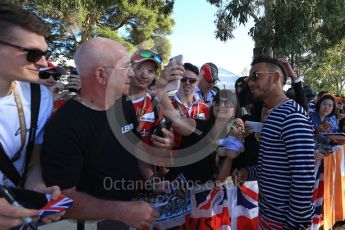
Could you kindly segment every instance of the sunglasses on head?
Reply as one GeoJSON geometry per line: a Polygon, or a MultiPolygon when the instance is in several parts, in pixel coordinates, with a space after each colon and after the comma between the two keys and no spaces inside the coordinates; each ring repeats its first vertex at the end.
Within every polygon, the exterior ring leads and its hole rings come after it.
{"type": "Polygon", "coordinates": [[[253,71],[255,72],[250,73],[248,77],[248,81],[257,81],[259,78],[260,74],[271,73],[275,73],[273,72],[259,72],[253,71]]]}
{"type": "Polygon", "coordinates": [[[43,71],[45,72],[40,72],[39,74],[39,78],[42,79],[48,79],[52,76],[55,81],[61,80],[60,79],[62,75],[60,73],[56,72],[43,71]]]}
{"type": "Polygon", "coordinates": [[[41,50],[35,48],[29,49],[31,48],[26,48],[16,45],[3,41],[0,41],[0,43],[6,45],[11,46],[13,47],[21,50],[27,52],[27,56],[26,57],[27,61],[32,62],[34,63],[38,61],[44,56],[48,57],[47,53],[49,52],[44,52],[41,50]]]}
{"type": "Polygon", "coordinates": [[[181,81],[182,83],[186,83],[187,81],[191,84],[193,84],[197,82],[197,79],[193,78],[189,78],[185,77],[187,78],[182,78],[181,81]]]}
{"type": "Polygon", "coordinates": [[[140,60],[142,58],[152,58],[158,62],[160,65],[162,62],[162,57],[157,54],[153,52],[146,50],[142,50],[144,51],[139,51],[134,54],[133,60],[140,60]]]}

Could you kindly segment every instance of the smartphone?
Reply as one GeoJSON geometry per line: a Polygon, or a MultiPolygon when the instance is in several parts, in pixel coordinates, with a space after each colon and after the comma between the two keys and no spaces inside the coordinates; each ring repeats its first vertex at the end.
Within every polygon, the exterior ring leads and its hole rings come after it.
{"type": "Polygon", "coordinates": [[[26,208],[35,209],[40,209],[45,206],[48,202],[48,200],[46,196],[46,194],[37,192],[35,191],[24,189],[11,187],[6,189],[10,190],[9,191],[14,197],[17,202],[26,208]]]}
{"type": "Polygon", "coordinates": [[[153,134],[158,136],[160,137],[164,137],[164,132],[163,134],[162,128],[164,128],[168,130],[170,130],[170,129],[172,125],[172,121],[167,119],[164,120],[166,121],[160,122],[162,123],[158,126],[154,128],[153,133],[153,134]]]}
{"type": "MultiPolygon", "coordinates": [[[[69,92],[73,92],[77,93],[79,90],[75,88],[70,88],[69,84],[71,84],[69,83],[67,84],[66,83],[66,88],[69,92]]],[[[80,77],[76,74],[71,74],[71,76],[70,74],[68,78],[67,76],[67,81],[69,82],[69,80],[73,78],[78,78],[80,77]]]]}
{"type": "MultiPolygon", "coordinates": [[[[178,80],[175,80],[168,82],[167,86],[166,84],[165,91],[168,92],[175,91],[179,89],[180,85],[180,80],[176,79],[178,80]]],[[[169,59],[169,63],[173,61],[175,61],[177,63],[183,63],[183,55],[179,55],[174,57],[173,57],[169,59]]]]}

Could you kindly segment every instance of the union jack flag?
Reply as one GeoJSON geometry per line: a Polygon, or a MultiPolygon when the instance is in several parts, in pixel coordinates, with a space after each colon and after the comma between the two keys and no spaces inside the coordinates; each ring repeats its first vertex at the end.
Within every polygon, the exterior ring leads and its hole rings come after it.
{"type": "Polygon", "coordinates": [[[55,200],[47,199],[50,200],[43,208],[39,209],[39,216],[45,216],[55,214],[63,211],[71,207],[73,203],[73,200],[69,198],[62,195],[55,200]]]}
{"type": "MultiPolygon", "coordinates": [[[[62,195],[61,195],[55,200],[51,200],[51,196],[47,194],[46,195],[48,201],[49,201],[43,208],[39,209],[39,213],[38,215],[42,217],[45,216],[55,214],[63,211],[71,207],[73,203],[73,200],[69,198],[62,195]]],[[[31,228],[25,225],[22,225],[15,228],[12,229],[14,230],[31,230],[31,228]]]]}
{"type": "Polygon", "coordinates": [[[249,181],[240,186],[229,185],[231,193],[230,204],[231,226],[233,230],[239,229],[254,230],[258,229],[258,187],[256,181],[249,181]]]}

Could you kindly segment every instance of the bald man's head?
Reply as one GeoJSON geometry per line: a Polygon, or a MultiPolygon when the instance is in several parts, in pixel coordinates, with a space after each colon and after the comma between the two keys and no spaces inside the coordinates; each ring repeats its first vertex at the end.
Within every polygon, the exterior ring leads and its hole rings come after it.
{"type": "Polygon", "coordinates": [[[118,61],[125,56],[129,56],[128,55],[126,48],[120,43],[116,41],[110,39],[104,38],[98,37],[100,38],[94,38],[87,41],[82,44],[78,49],[74,57],[75,62],[78,72],[81,77],[86,76],[92,74],[93,70],[97,67],[102,66],[115,66],[118,61]]]}

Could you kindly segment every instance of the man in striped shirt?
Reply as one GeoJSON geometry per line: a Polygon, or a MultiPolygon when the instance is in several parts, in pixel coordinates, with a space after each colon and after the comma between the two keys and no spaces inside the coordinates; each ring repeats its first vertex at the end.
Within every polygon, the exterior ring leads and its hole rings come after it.
{"type": "Polygon", "coordinates": [[[285,69],[278,60],[267,57],[258,57],[253,60],[249,78],[249,86],[253,96],[264,101],[269,110],[260,137],[260,148],[258,165],[247,169],[241,169],[235,172],[236,180],[253,180],[257,179],[259,187],[259,229],[306,229],[310,226],[314,211],[312,199],[314,185],[315,181],[314,174],[314,153],[313,130],[308,118],[307,114],[301,106],[294,101],[286,97],[283,90],[283,86],[287,78],[285,69]]]}

